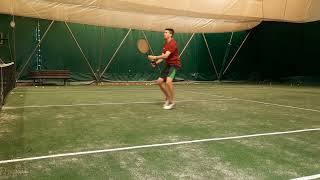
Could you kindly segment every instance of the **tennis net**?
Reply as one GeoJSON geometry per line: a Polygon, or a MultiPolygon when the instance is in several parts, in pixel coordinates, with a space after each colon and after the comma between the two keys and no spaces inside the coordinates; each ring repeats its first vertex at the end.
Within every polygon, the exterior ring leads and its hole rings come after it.
{"type": "Polygon", "coordinates": [[[10,63],[6,64],[0,64],[0,110],[4,104],[6,96],[8,95],[10,91],[14,88],[16,84],[15,77],[15,68],[14,63],[10,63]]]}

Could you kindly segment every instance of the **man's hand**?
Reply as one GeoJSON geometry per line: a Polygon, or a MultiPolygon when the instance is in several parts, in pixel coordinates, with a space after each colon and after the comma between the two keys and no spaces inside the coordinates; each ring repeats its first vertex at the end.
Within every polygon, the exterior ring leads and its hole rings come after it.
{"type": "Polygon", "coordinates": [[[157,65],[156,61],[151,61],[151,64],[154,69],[157,65]]]}
{"type": "Polygon", "coordinates": [[[150,55],[148,55],[148,59],[151,61],[155,61],[156,60],[156,56],[150,55]]]}

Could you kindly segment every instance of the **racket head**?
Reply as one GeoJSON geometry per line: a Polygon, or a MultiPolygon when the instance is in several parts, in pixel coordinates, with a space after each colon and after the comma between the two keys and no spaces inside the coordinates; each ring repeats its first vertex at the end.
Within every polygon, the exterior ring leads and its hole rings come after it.
{"type": "Polygon", "coordinates": [[[144,54],[147,54],[148,53],[150,49],[149,44],[147,40],[142,38],[143,39],[139,39],[137,42],[137,47],[140,52],[144,54]]]}

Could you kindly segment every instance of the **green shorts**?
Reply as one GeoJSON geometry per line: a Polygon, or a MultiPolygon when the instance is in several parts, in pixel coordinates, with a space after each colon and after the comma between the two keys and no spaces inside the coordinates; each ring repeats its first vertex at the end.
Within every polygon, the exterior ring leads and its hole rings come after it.
{"type": "Polygon", "coordinates": [[[165,69],[162,70],[161,75],[160,77],[166,81],[167,77],[169,77],[173,80],[175,77],[177,71],[177,67],[171,65],[167,65],[165,68],[165,69]]]}

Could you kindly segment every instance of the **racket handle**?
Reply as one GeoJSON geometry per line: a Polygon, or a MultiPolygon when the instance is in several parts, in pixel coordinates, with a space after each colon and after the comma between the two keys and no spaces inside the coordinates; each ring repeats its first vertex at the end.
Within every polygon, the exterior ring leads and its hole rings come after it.
{"type": "Polygon", "coordinates": [[[151,64],[154,68],[157,67],[157,63],[154,61],[152,61],[151,64]]]}

